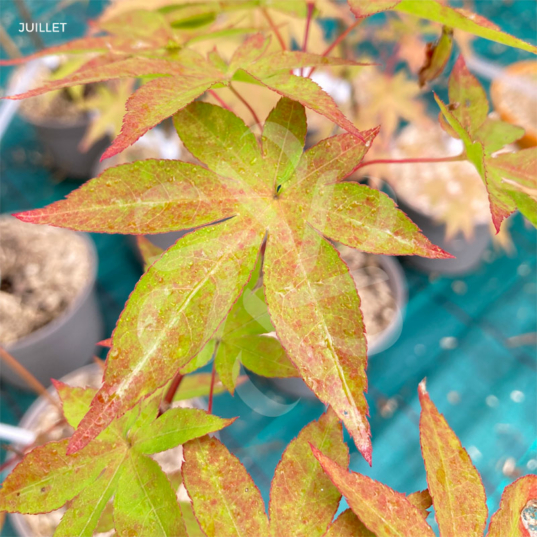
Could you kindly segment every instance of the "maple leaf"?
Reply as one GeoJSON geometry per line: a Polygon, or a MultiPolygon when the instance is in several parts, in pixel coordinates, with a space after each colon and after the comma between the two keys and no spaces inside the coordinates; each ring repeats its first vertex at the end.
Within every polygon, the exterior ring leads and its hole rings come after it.
{"type": "Polygon", "coordinates": [[[222,535],[236,536],[247,535],[268,537],[268,523],[261,494],[242,464],[215,438],[205,437],[185,444],[183,453],[185,461],[182,468],[184,483],[192,502],[196,518],[207,537],[218,537],[222,535]]]}
{"type": "Polygon", "coordinates": [[[390,140],[403,120],[412,123],[423,124],[426,119],[424,103],[419,99],[421,92],[415,81],[410,79],[403,70],[393,75],[387,74],[374,67],[362,72],[353,80],[358,108],[358,124],[363,128],[370,128],[378,124],[382,126],[381,133],[386,140],[390,140]]]}
{"type": "Polygon", "coordinates": [[[452,8],[438,0],[348,0],[351,9],[357,17],[367,17],[388,10],[392,10],[417,16],[421,18],[437,22],[449,27],[454,28],[477,35],[486,39],[531,52],[537,54],[537,47],[527,43],[500,30],[495,24],[483,17],[464,9],[452,8]]]}
{"type": "Polygon", "coordinates": [[[342,466],[348,466],[349,460],[348,448],[343,441],[341,424],[330,407],[319,419],[304,427],[297,437],[289,444],[276,468],[271,487],[269,510],[271,537],[285,537],[289,535],[315,537],[324,535],[337,510],[341,496],[315,458],[310,447],[312,445],[327,453],[342,466]],[[309,512],[307,507],[315,497],[315,509],[309,512]]]}
{"type": "Polygon", "coordinates": [[[263,85],[283,96],[296,100],[305,106],[326,117],[359,138],[361,134],[354,124],[345,117],[331,97],[310,79],[289,74],[293,69],[311,66],[346,65],[350,66],[363,65],[353,61],[300,52],[283,51],[265,54],[270,41],[261,34],[254,34],[236,50],[228,65],[213,50],[207,58],[191,50],[184,49],[176,53],[173,59],[161,58],[113,56],[104,55],[91,60],[71,75],[18,95],[5,97],[9,99],[22,99],[65,87],[118,78],[127,78],[148,76],[157,77],[143,85],[128,98],[121,132],[104,154],[103,159],[116,155],[131,145],[150,129],[186,106],[211,88],[229,85],[234,80],[244,80],[251,83],[263,85]]]}
{"type": "MultiPolygon", "coordinates": [[[[267,308],[261,283],[261,264],[260,259],[250,279],[243,292],[216,333],[195,358],[182,368],[181,372],[185,374],[202,367],[214,358],[216,370],[221,380],[215,387],[215,394],[220,393],[224,385],[232,395],[237,384],[244,381],[246,377],[239,377],[241,363],[248,369],[261,376],[282,378],[300,376],[277,339],[266,335],[274,331],[267,308]]],[[[155,246],[147,239],[138,236],[138,243],[147,269],[164,251],[155,246]]],[[[200,383],[198,387],[194,384],[191,398],[209,394],[211,375],[197,375],[200,383]],[[201,383],[206,376],[206,382],[203,389],[201,383]]],[[[185,380],[194,378],[190,375],[181,383],[178,394],[191,391],[185,386],[185,380]]]]}
{"type": "Polygon", "coordinates": [[[461,139],[464,144],[467,158],[477,169],[488,191],[493,222],[498,233],[502,221],[518,208],[533,224],[537,225],[536,209],[537,205],[537,148],[530,148],[514,153],[493,154],[506,144],[513,142],[523,136],[523,129],[508,124],[503,121],[488,119],[489,106],[485,91],[476,79],[468,70],[462,56],[459,56],[450,78],[449,87],[450,108],[434,95],[445,120],[444,125],[448,133],[461,139]]]}
{"type": "Polygon", "coordinates": [[[453,29],[444,26],[440,37],[436,43],[427,45],[425,62],[419,72],[419,84],[421,88],[427,83],[437,78],[443,71],[451,55],[453,40],[453,29]]]}
{"type": "MultiPolygon", "coordinates": [[[[423,537],[436,535],[426,521],[428,514],[427,510],[433,503],[441,537],[482,537],[487,522],[487,511],[485,491],[479,475],[457,437],[430,399],[425,386],[425,381],[421,381],[418,392],[422,409],[420,420],[420,439],[429,489],[424,491],[405,496],[380,483],[358,473],[349,473],[346,468],[313,445],[311,449],[334,484],[344,496],[352,510],[344,513],[335,521],[325,537],[351,537],[423,537]]],[[[520,479],[505,489],[500,507],[491,520],[488,537],[498,537],[506,535],[521,535],[522,518],[521,513],[537,493],[537,476],[529,475],[520,479]]]]}
{"type": "MultiPolygon", "coordinates": [[[[175,537],[187,537],[175,493],[159,465],[147,455],[165,451],[200,436],[222,429],[234,421],[219,418],[194,408],[174,408],[157,417],[163,390],[159,390],[156,394],[139,405],[105,430],[83,450],[71,455],[66,452],[68,440],[50,442],[29,452],[6,479],[0,491],[0,510],[33,514],[52,511],[72,500],[55,532],[55,537],[91,537],[113,496],[113,519],[118,535],[145,535],[175,537]]],[[[69,425],[77,429],[97,390],[90,388],[74,388],[55,380],[54,384],[60,396],[64,415],[69,425]]]]}
{"type": "Polygon", "coordinates": [[[236,302],[256,265],[264,238],[268,233],[263,269],[266,300],[278,338],[299,373],[322,401],[331,404],[368,461],[371,456],[365,389],[366,346],[357,292],[351,275],[332,244],[325,237],[368,252],[440,258],[450,256],[430,243],[386,195],[359,184],[342,182],[359,164],[378,131],[367,131],[365,143],[346,133],[323,141],[303,154],[306,120],[304,106],[285,98],[280,101],[265,123],[262,150],[254,135],[240,119],[228,110],[197,101],[174,117],[179,136],[189,151],[210,169],[175,161],[146,161],[110,168],[62,200],[44,209],[17,214],[21,220],[90,231],[143,234],[198,228],[180,239],[153,264],[138,283],[113,333],[113,346],[108,356],[105,382],[70,444],[73,453],[93,439],[116,415],[120,415],[166,382],[201,351],[236,302]]]}
{"type": "Polygon", "coordinates": [[[423,381],[419,387],[419,397],[422,410],[420,420],[420,440],[427,477],[428,486],[435,508],[435,515],[442,535],[454,537],[460,535],[471,537],[482,537],[485,528],[488,514],[485,491],[479,475],[468,454],[461,445],[460,441],[431,401],[423,381]]]}

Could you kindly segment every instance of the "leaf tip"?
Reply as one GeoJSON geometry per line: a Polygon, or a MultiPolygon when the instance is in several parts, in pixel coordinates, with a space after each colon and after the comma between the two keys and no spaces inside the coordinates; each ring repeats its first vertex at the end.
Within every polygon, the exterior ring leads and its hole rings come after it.
{"type": "Polygon", "coordinates": [[[108,338],[97,342],[97,345],[102,347],[111,348],[112,346],[112,338],[108,338]]]}

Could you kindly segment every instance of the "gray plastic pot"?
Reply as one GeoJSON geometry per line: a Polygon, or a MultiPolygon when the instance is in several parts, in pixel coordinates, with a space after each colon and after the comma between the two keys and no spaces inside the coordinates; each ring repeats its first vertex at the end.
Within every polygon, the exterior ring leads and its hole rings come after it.
{"type": "Polygon", "coordinates": [[[65,173],[68,177],[78,179],[87,179],[91,177],[95,164],[101,156],[110,143],[110,139],[107,135],[98,141],[84,153],[78,148],[90,123],[90,117],[86,116],[72,124],[51,121],[41,122],[24,116],[25,120],[34,125],[39,139],[42,144],[52,157],[55,167],[65,173]]]}
{"type": "MultiPolygon", "coordinates": [[[[97,255],[95,247],[90,237],[84,234],[79,234],[86,243],[91,265],[91,274],[88,283],[68,308],[59,316],[44,326],[17,341],[6,346],[6,350],[44,385],[49,387],[51,378],[58,379],[88,363],[92,358],[97,342],[102,339],[104,332],[103,320],[96,299],[95,286],[97,267],[97,255]]],[[[0,377],[18,387],[29,390],[28,384],[6,365],[2,363],[0,367],[0,377]]]]}
{"type": "Polygon", "coordinates": [[[446,241],[446,228],[444,224],[435,222],[432,218],[416,210],[399,198],[398,205],[421,230],[426,237],[434,244],[453,255],[456,259],[431,259],[418,256],[411,256],[405,257],[405,263],[419,270],[430,273],[434,272],[449,275],[461,275],[470,273],[478,267],[491,238],[488,224],[475,224],[474,229],[474,235],[472,240],[468,240],[463,234],[459,233],[452,239],[446,241]]]}
{"type": "MultiPolygon", "coordinates": [[[[396,314],[387,328],[369,342],[368,340],[368,356],[370,357],[388,348],[395,343],[401,333],[403,321],[403,313],[408,299],[406,282],[404,274],[400,264],[397,259],[392,257],[379,255],[380,267],[387,274],[390,287],[395,299],[396,307],[396,314]]],[[[276,378],[271,380],[271,383],[280,391],[290,396],[311,399],[316,399],[316,396],[305,383],[301,378],[276,378]]]]}

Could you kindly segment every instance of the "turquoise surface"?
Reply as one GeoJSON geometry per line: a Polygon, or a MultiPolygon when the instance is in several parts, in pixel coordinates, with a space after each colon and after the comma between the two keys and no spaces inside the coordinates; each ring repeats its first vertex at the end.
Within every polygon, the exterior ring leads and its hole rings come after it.
{"type": "MultiPolygon", "coordinates": [[[[489,512],[497,508],[502,489],[517,477],[537,470],[536,416],[537,370],[535,345],[513,346],[515,336],[536,331],[537,309],[536,233],[518,215],[513,218],[510,230],[516,250],[511,256],[490,246],[477,270],[466,278],[432,278],[405,267],[409,295],[402,334],[391,348],[371,358],[368,373],[370,385],[369,399],[374,450],[373,467],[369,468],[351,444],[351,467],[406,493],[427,487],[419,446],[417,384],[426,376],[432,397],[471,455],[483,478],[489,500],[489,512]]],[[[222,433],[222,439],[248,468],[267,502],[274,469],[285,447],[305,425],[323,412],[324,406],[317,402],[288,398],[276,392],[266,380],[253,378],[253,384],[274,402],[289,405],[290,410],[277,418],[265,416],[273,405],[261,403],[254,410],[247,394],[234,396],[223,395],[215,399],[214,412],[224,417],[240,416],[238,420],[222,433]]],[[[0,166],[0,196],[3,213],[39,207],[63,197],[78,185],[48,169],[33,129],[20,118],[15,118],[2,142],[0,166]]],[[[97,291],[109,334],[141,272],[140,267],[128,239],[122,236],[93,235],[100,256],[97,291]]],[[[535,1],[475,2],[477,10],[510,32],[535,43],[536,31],[535,1]]],[[[0,422],[16,424],[34,399],[32,395],[2,383],[0,398],[0,422]]],[[[82,34],[86,19],[96,16],[103,2],[92,1],[73,5],[53,19],[58,22],[70,21],[68,38],[82,34]]],[[[499,63],[507,63],[528,57],[525,53],[480,40],[476,47],[480,55],[499,63]]],[[[14,29],[17,21],[15,9],[2,0],[0,19],[6,27],[14,29]]],[[[28,2],[34,12],[45,11],[44,2],[28,2]]],[[[28,53],[33,48],[25,36],[19,44],[28,53]]],[[[7,537],[15,534],[8,522],[1,535],[7,537]]],[[[440,79],[438,90],[445,86],[445,80],[440,79]]]]}

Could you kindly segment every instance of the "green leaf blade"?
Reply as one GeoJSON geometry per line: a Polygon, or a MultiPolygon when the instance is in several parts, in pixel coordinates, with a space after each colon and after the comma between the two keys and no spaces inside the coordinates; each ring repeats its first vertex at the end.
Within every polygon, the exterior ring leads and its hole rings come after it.
{"type": "Polygon", "coordinates": [[[250,196],[271,197],[272,193],[267,183],[259,178],[265,178],[265,170],[259,146],[255,136],[248,128],[243,121],[231,112],[220,107],[206,103],[195,102],[174,116],[174,123],[180,138],[191,153],[216,173],[224,177],[232,178],[240,182],[241,186],[250,196]],[[224,160],[221,155],[227,155],[224,160]]]}
{"type": "Polygon", "coordinates": [[[202,228],[185,236],[163,254],[161,258],[142,276],[131,296],[113,334],[113,346],[108,357],[103,386],[93,400],[90,410],[71,439],[70,449],[73,453],[88,443],[116,416],[122,414],[169,380],[201,350],[234,304],[248,280],[257,259],[264,233],[257,223],[242,217],[237,217],[215,226],[202,228]]]}
{"type": "Polygon", "coordinates": [[[392,199],[383,193],[364,185],[349,182],[332,185],[328,185],[320,190],[310,210],[310,223],[320,232],[330,238],[346,245],[369,253],[395,255],[419,255],[430,258],[448,258],[452,256],[433,244],[421,234],[417,226],[401,211],[396,206],[392,199]]]}
{"type": "Polygon", "coordinates": [[[294,172],[302,156],[307,130],[306,116],[304,107],[295,101],[283,97],[269,115],[264,125],[262,138],[263,146],[263,153],[267,167],[272,177],[272,184],[275,192],[277,187],[289,179],[294,172]]]}
{"type": "Polygon", "coordinates": [[[184,447],[183,479],[189,495],[192,500],[194,511],[200,525],[208,537],[244,537],[249,536],[268,537],[268,523],[262,499],[259,491],[243,466],[217,439],[207,437],[188,442],[184,447]]]}
{"type": "Polygon", "coordinates": [[[292,215],[285,215],[286,223],[270,229],[265,257],[265,289],[270,313],[279,338],[288,355],[307,384],[323,402],[330,404],[337,414],[345,423],[358,448],[367,460],[371,461],[371,450],[369,426],[366,417],[368,412],[364,392],[367,386],[365,371],[367,360],[363,323],[360,311],[360,301],[348,269],[332,246],[315,231],[307,226],[300,232],[293,232],[297,225],[292,215]]]}
{"type": "Polygon", "coordinates": [[[131,451],[125,463],[125,467],[120,477],[114,501],[114,518],[116,530],[119,537],[128,537],[136,535],[145,535],[153,537],[188,537],[177,500],[176,494],[166,476],[156,462],[149,458],[131,451]]]}
{"type": "Polygon", "coordinates": [[[95,481],[92,485],[83,490],[73,501],[63,517],[54,534],[54,537],[92,537],[99,523],[103,511],[115,492],[122,468],[122,461],[120,460],[115,464],[109,465],[95,481]]]}
{"type": "Polygon", "coordinates": [[[231,424],[236,419],[223,419],[199,409],[189,408],[174,408],[169,410],[150,424],[142,429],[132,438],[133,446],[142,453],[153,454],[170,449],[193,439],[219,430],[231,424]]]}
{"type": "Polygon", "coordinates": [[[49,512],[61,507],[93,482],[108,465],[112,465],[123,457],[124,449],[118,444],[95,442],[82,451],[70,456],[66,453],[68,440],[46,443],[36,448],[26,455],[23,461],[17,465],[4,482],[0,494],[0,510],[30,514],[49,512]]]}
{"type": "Polygon", "coordinates": [[[479,475],[467,453],[445,419],[438,411],[427,394],[424,382],[419,386],[419,397],[422,409],[420,420],[420,438],[430,494],[434,502],[436,518],[442,535],[449,537],[464,535],[470,537],[482,537],[488,516],[485,491],[479,475]]]}
{"type": "Polygon", "coordinates": [[[176,161],[150,159],[107,169],[101,174],[70,194],[67,199],[56,202],[44,208],[16,214],[20,220],[36,224],[48,224],[82,231],[110,233],[141,234],[161,233],[205,225],[235,214],[237,201],[241,194],[230,182],[225,183],[218,175],[197,165],[176,161]]]}
{"type": "Polygon", "coordinates": [[[286,537],[290,535],[314,537],[320,537],[324,535],[337,510],[341,496],[311,451],[310,444],[327,454],[341,465],[346,467],[349,461],[348,450],[343,441],[342,427],[335,413],[330,409],[317,420],[309,424],[299,433],[298,437],[289,444],[276,468],[270,494],[270,528],[272,537],[286,537]],[[307,509],[313,499],[315,499],[315,510],[307,509]]]}

